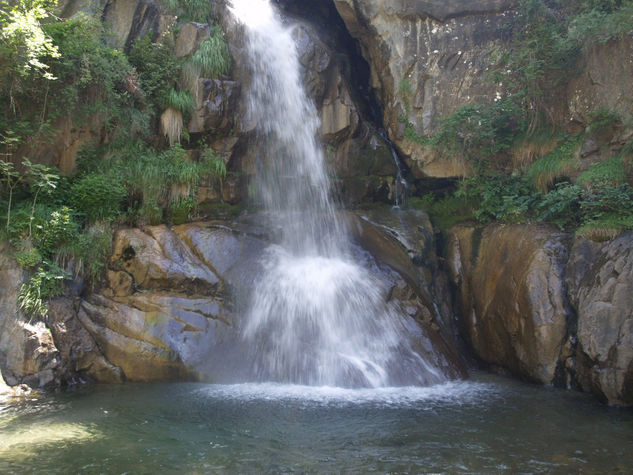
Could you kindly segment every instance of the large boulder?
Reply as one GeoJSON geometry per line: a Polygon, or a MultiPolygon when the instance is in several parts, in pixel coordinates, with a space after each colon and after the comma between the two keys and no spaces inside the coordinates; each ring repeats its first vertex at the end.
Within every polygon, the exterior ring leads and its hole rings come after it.
{"type": "Polygon", "coordinates": [[[96,341],[83,325],[77,315],[77,307],[80,299],[68,297],[60,297],[50,302],[47,323],[59,352],[61,363],[61,382],[66,385],[73,385],[91,381],[97,381],[107,383],[115,383],[123,381],[123,375],[120,369],[105,358],[101,349],[96,341]]]}
{"type": "Polygon", "coordinates": [[[578,315],[577,328],[578,347],[575,368],[578,380],[583,389],[596,393],[603,401],[619,405],[633,405],[633,233],[627,233],[601,246],[589,243],[582,238],[573,246],[568,280],[569,284],[571,301],[578,315]]]}
{"type": "Polygon", "coordinates": [[[584,125],[590,123],[590,114],[597,110],[604,109],[616,112],[624,118],[633,114],[633,83],[630,79],[633,75],[633,36],[629,35],[618,40],[614,40],[604,43],[598,43],[583,51],[581,61],[581,74],[571,80],[567,89],[567,101],[569,105],[569,113],[566,119],[584,125]]]}
{"type": "Polygon", "coordinates": [[[485,362],[522,378],[545,384],[553,383],[567,334],[567,321],[571,315],[565,290],[564,273],[568,255],[567,236],[546,227],[522,225],[515,226],[461,227],[451,229],[448,244],[448,259],[453,281],[457,289],[462,316],[462,328],[476,355],[485,362]]]}
{"type": "Polygon", "coordinates": [[[433,228],[427,214],[422,211],[379,208],[375,208],[348,215],[353,238],[357,242],[380,262],[395,270],[405,283],[406,292],[401,291],[401,287],[395,288],[391,296],[406,301],[415,300],[415,305],[405,304],[405,309],[415,309],[414,318],[439,332],[442,338],[450,348],[450,353],[454,355],[463,353],[463,343],[458,339],[457,318],[450,298],[451,292],[449,279],[436,253],[436,241],[433,228]]]}
{"type": "Polygon", "coordinates": [[[167,31],[172,25],[175,19],[174,15],[170,13],[166,7],[160,3],[152,0],[114,0],[106,2],[101,18],[107,27],[110,34],[109,42],[113,47],[129,49],[135,41],[148,35],[154,40],[167,31]]]}
{"type": "Polygon", "coordinates": [[[457,302],[461,309],[461,328],[475,355],[493,368],[528,380],[591,392],[603,401],[615,405],[633,405],[633,233],[629,232],[611,241],[602,244],[566,234],[543,226],[525,225],[503,226],[492,225],[484,227],[457,227],[449,230],[447,258],[453,282],[457,290],[457,302]]]}
{"type": "Polygon", "coordinates": [[[234,309],[237,304],[230,295],[239,294],[252,284],[253,272],[257,267],[257,256],[261,254],[264,242],[220,225],[199,225],[191,224],[169,229],[165,226],[120,230],[115,234],[113,255],[108,274],[108,286],[100,292],[88,296],[80,302],[76,316],[108,361],[120,369],[122,378],[129,381],[214,380],[218,377],[217,367],[228,366],[231,358],[239,360],[239,347],[224,342],[235,342],[234,309]]]}
{"type": "Polygon", "coordinates": [[[18,295],[25,278],[25,272],[11,256],[12,252],[6,244],[0,242],[0,287],[2,291],[0,295],[0,369],[7,384],[11,386],[15,386],[23,383],[35,388],[53,388],[59,385],[60,367],[59,353],[55,345],[50,331],[42,321],[26,319],[18,307],[18,295]]]}

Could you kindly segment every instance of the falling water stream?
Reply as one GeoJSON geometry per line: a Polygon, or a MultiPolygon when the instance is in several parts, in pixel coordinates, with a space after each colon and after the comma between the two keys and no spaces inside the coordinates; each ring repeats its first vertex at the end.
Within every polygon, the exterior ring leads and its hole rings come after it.
{"type": "Polygon", "coordinates": [[[385,302],[380,284],[352,259],[347,231],[331,196],[323,149],[317,140],[320,123],[316,109],[307,96],[301,82],[299,62],[291,27],[284,25],[268,0],[232,0],[231,12],[244,27],[252,78],[249,90],[249,119],[257,125],[257,145],[259,160],[256,188],[271,226],[281,230],[280,241],[270,246],[265,257],[265,272],[254,288],[242,335],[250,343],[253,371],[258,381],[272,381],[313,385],[372,387],[409,384],[426,385],[445,381],[445,377],[410,346],[403,320],[394,307],[385,302]]]}

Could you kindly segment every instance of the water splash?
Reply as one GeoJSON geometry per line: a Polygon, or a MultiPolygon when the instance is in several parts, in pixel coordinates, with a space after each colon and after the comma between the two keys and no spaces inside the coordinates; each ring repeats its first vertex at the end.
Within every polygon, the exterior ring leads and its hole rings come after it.
{"type": "Polygon", "coordinates": [[[307,96],[301,82],[299,62],[291,27],[284,26],[268,0],[232,0],[231,12],[244,27],[252,77],[249,92],[249,118],[257,124],[258,150],[257,194],[273,225],[282,230],[280,242],[270,247],[264,259],[265,271],[253,290],[250,306],[241,334],[251,348],[249,357],[253,365],[252,372],[256,380],[301,384],[355,387],[375,387],[410,384],[426,385],[445,381],[445,377],[410,347],[405,319],[384,299],[385,291],[352,259],[346,226],[338,217],[336,204],[332,198],[323,150],[316,140],[320,124],[316,109],[307,96]]]}

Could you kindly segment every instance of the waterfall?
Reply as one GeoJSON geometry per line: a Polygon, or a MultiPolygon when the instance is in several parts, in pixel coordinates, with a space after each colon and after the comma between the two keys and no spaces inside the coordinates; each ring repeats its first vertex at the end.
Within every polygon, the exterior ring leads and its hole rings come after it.
{"type": "Polygon", "coordinates": [[[264,273],[255,285],[241,333],[249,348],[253,376],[256,380],[315,385],[376,387],[400,384],[434,384],[445,378],[410,346],[405,320],[392,305],[385,301],[385,289],[355,261],[345,224],[339,216],[332,196],[322,148],[316,140],[320,124],[316,109],[307,96],[301,81],[299,63],[291,27],[285,26],[268,0],[232,0],[231,12],[244,27],[252,77],[248,90],[250,120],[257,124],[258,171],[256,177],[256,192],[271,226],[281,231],[278,242],[270,245],[263,259],[264,273]]]}

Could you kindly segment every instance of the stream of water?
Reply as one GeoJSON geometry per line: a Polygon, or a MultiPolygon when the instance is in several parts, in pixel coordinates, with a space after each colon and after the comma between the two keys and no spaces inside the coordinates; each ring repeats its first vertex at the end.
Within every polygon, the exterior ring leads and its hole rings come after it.
{"type": "Polygon", "coordinates": [[[95,386],[0,408],[0,473],[139,473],[369,473],[415,473],[426,472],[461,473],[630,473],[633,466],[633,411],[605,407],[586,395],[539,387],[488,375],[474,375],[474,379],[427,387],[352,389],[261,384],[227,385],[177,384],[95,386]]]}
{"type": "Polygon", "coordinates": [[[301,80],[300,65],[291,26],[284,25],[268,0],[232,0],[231,12],[243,27],[251,74],[248,90],[250,122],[256,123],[258,162],[256,185],[258,198],[270,220],[268,227],[280,230],[280,241],[272,245],[264,258],[264,273],[254,288],[242,332],[251,349],[249,355],[257,381],[271,381],[302,384],[353,387],[376,387],[407,384],[433,384],[445,381],[446,377],[410,346],[404,318],[392,304],[385,302],[380,287],[354,260],[350,251],[348,233],[330,193],[331,186],[325,164],[323,148],[317,141],[320,124],[316,109],[306,94],[301,80]]]}

